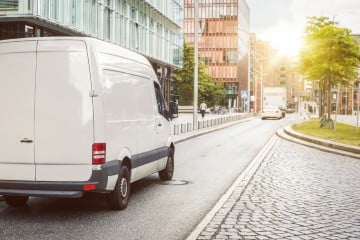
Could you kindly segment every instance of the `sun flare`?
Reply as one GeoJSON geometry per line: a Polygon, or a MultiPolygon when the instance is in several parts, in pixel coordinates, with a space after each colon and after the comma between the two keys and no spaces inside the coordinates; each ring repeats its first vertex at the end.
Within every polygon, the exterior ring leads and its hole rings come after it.
{"type": "Polygon", "coordinates": [[[279,27],[269,30],[264,38],[265,40],[269,41],[272,46],[280,51],[280,54],[292,56],[295,56],[299,54],[300,49],[302,45],[302,42],[301,33],[297,32],[294,27],[290,26],[279,26],[279,27]]]}

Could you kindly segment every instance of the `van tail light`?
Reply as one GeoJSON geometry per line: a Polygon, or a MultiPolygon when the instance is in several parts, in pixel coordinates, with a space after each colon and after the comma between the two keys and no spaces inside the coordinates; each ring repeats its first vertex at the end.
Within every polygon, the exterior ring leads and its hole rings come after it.
{"type": "Polygon", "coordinates": [[[101,164],[105,163],[106,157],[106,143],[94,143],[92,146],[92,163],[93,165],[97,164],[101,164]]]}
{"type": "Polygon", "coordinates": [[[83,185],[83,190],[85,191],[89,191],[97,189],[96,188],[96,184],[95,184],[91,183],[93,184],[87,184],[83,185]]]}

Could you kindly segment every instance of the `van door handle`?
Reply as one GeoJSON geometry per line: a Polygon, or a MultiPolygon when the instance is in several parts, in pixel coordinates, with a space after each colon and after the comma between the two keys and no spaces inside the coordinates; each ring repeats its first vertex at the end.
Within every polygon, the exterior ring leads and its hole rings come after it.
{"type": "Polygon", "coordinates": [[[33,140],[25,138],[19,141],[22,143],[32,143],[33,141],[33,140]]]}
{"type": "Polygon", "coordinates": [[[160,123],[159,121],[158,126],[161,127],[162,125],[161,121],[160,123]]]}

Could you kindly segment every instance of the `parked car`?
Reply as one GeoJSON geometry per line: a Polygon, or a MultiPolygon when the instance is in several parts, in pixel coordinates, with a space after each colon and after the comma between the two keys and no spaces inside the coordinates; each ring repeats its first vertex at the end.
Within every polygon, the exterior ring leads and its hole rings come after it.
{"type": "Polygon", "coordinates": [[[280,119],[283,117],[283,111],[281,110],[276,106],[267,106],[260,112],[261,119],[273,118],[280,119]]]}
{"type": "Polygon", "coordinates": [[[294,113],[295,111],[295,109],[291,107],[289,107],[286,109],[286,113],[294,113]]]}
{"type": "Polygon", "coordinates": [[[139,54],[112,44],[92,38],[72,37],[55,37],[51,38],[31,38],[0,41],[0,80],[2,92],[0,96],[0,106],[2,113],[0,120],[0,143],[2,155],[0,162],[0,193],[8,204],[14,206],[24,205],[30,196],[72,198],[82,197],[85,192],[95,192],[107,194],[111,208],[118,210],[126,208],[130,195],[130,183],[157,172],[161,180],[171,180],[174,170],[174,154],[175,148],[171,135],[170,119],[177,114],[177,107],[172,105],[172,113],[166,106],[156,74],[147,59],[139,54]]]}

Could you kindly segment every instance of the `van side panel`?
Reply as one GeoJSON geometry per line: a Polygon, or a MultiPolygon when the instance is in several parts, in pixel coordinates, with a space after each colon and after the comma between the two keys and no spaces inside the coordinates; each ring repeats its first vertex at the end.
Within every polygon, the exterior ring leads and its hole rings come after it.
{"type": "Polygon", "coordinates": [[[35,180],[34,153],[34,137],[34,100],[36,57],[36,41],[20,42],[2,43],[0,45],[0,82],[1,86],[0,103],[1,114],[0,121],[0,144],[1,148],[0,167],[0,180],[35,180]],[[27,138],[29,142],[19,142],[27,138]]]}
{"type": "Polygon", "coordinates": [[[142,73],[148,78],[140,77],[134,79],[134,84],[136,87],[135,95],[137,104],[136,105],[137,109],[138,129],[139,133],[138,140],[138,155],[133,157],[134,165],[133,173],[131,181],[133,182],[140,179],[144,177],[157,171],[157,161],[149,161],[157,155],[158,144],[157,133],[157,114],[157,110],[153,88],[153,83],[150,79],[152,73],[146,68],[142,68],[142,73]]]}
{"type": "Polygon", "coordinates": [[[92,99],[90,95],[91,89],[91,84],[87,54],[86,46],[83,41],[59,40],[55,41],[39,41],[38,45],[37,64],[36,98],[35,119],[35,133],[36,143],[35,147],[36,181],[84,181],[88,180],[92,172],[92,162],[93,124],[93,114],[92,99]]]}
{"type": "Polygon", "coordinates": [[[129,151],[133,153],[137,151],[137,124],[135,98],[134,92],[135,90],[132,81],[132,79],[129,75],[122,72],[112,70],[104,69],[102,73],[103,77],[101,80],[103,101],[104,107],[105,126],[107,149],[107,161],[116,160],[123,160],[118,158],[121,150],[125,148],[129,149],[129,151]]]}
{"type": "Polygon", "coordinates": [[[170,131],[169,121],[159,114],[155,97],[154,84],[156,80],[156,76],[151,66],[146,59],[140,56],[126,50],[117,48],[109,49],[109,45],[100,42],[96,47],[98,63],[107,71],[114,71],[113,76],[107,76],[107,80],[103,81],[102,92],[104,100],[104,112],[106,125],[105,129],[107,146],[107,160],[112,160],[121,153],[122,149],[127,148],[131,154],[132,169],[131,172],[131,183],[159,170],[159,162],[166,160],[167,152],[168,151],[167,142],[170,131]],[[117,83],[114,82],[115,75],[122,80],[117,83]],[[129,136],[130,131],[137,129],[133,136],[129,136]],[[133,126],[133,130],[127,129],[133,126]],[[133,140],[138,144],[133,144],[133,140]]]}

